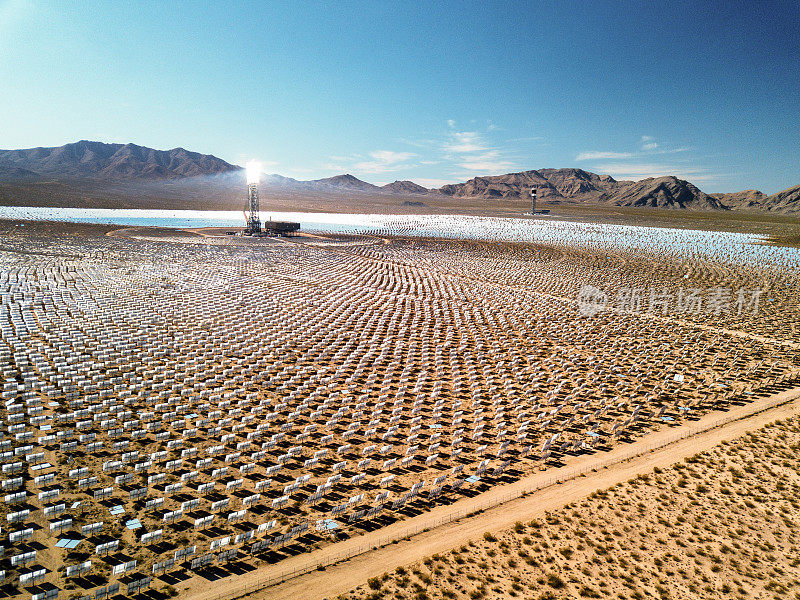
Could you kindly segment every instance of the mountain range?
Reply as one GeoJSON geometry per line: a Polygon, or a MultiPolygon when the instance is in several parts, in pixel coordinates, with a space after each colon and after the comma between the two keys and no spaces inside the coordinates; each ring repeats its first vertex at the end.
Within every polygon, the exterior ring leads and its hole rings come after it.
{"type": "MultiPolygon", "coordinates": [[[[428,189],[411,181],[397,181],[381,186],[374,185],[347,174],[315,180],[303,181],[275,174],[263,176],[262,187],[293,195],[316,193],[443,197],[481,199],[518,199],[527,203],[531,188],[536,188],[539,199],[548,204],[569,203],[591,203],[621,206],[677,209],[763,211],[792,214],[800,213],[800,185],[769,196],[755,190],[721,194],[707,194],[689,182],[672,176],[645,179],[638,181],[618,181],[611,177],[573,168],[553,169],[549,168],[474,178],[462,183],[446,185],[438,189],[428,189]]],[[[167,196],[181,193],[180,182],[190,182],[191,193],[202,193],[206,182],[216,190],[237,191],[241,186],[242,168],[211,155],[192,152],[181,148],[158,150],[132,144],[111,144],[84,140],[58,147],[0,151],[0,186],[6,190],[21,186],[33,187],[40,196],[43,190],[56,195],[58,190],[90,188],[98,190],[104,187],[133,194],[139,188],[156,198],[162,190],[167,196]]]]}
{"type": "Polygon", "coordinates": [[[0,150],[0,178],[98,178],[115,180],[124,179],[173,179],[215,174],[235,171],[241,169],[214,156],[196,153],[180,148],[163,151],[131,144],[110,144],[85,140],[58,147],[15,150],[0,150]]]}

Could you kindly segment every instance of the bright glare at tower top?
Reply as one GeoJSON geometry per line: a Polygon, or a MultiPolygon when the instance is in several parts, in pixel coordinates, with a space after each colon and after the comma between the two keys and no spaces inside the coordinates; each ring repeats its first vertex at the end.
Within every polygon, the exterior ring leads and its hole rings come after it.
{"type": "Polygon", "coordinates": [[[255,184],[259,183],[260,176],[261,172],[261,163],[255,160],[250,160],[246,165],[246,175],[248,184],[255,184]]]}

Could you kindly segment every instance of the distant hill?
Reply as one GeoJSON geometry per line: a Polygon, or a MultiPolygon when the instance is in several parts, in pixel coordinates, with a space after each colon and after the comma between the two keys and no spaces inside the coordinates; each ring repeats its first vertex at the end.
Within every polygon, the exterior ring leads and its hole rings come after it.
{"type": "Polygon", "coordinates": [[[379,192],[381,188],[372,184],[362,181],[350,174],[345,174],[332,177],[315,180],[308,182],[303,182],[312,184],[316,187],[333,188],[347,190],[355,190],[365,192],[379,192]]]}
{"type": "Polygon", "coordinates": [[[727,210],[728,208],[717,199],[706,194],[690,183],[672,176],[649,178],[633,183],[629,183],[620,187],[605,200],[609,203],[620,206],[634,206],[675,209],[716,210],[727,210]]]}
{"type": "Polygon", "coordinates": [[[568,168],[564,169],[541,169],[537,171],[555,187],[559,194],[567,198],[575,197],[587,194],[608,194],[618,188],[619,183],[610,176],[606,175],[599,175],[579,169],[568,168]]]}
{"type": "Polygon", "coordinates": [[[399,194],[427,194],[431,191],[426,188],[411,181],[406,180],[400,181],[398,180],[388,184],[381,186],[381,189],[388,192],[399,194]]]}
{"type": "Polygon", "coordinates": [[[800,212],[800,184],[769,196],[762,201],[761,206],[771,211],[796,214],[800,212]]]}
{"type": "Polygon", "coordinates": [[[574,168],[554,169],[547,168],[493,176],[476,177],[463,183],[446,185],[438,191],[449,196],[468,198],[515,198],[528,200],[531,188],[536,188],[538,198],[549,204],[586,202],[621,206],[700,210],[737,210],[766,211],[784,213],[800,213],[800,185],[768,197],[755,190],[725,194],[707,194],[689,182],[673,176],[645,179],[638,181],[618,181],[607,175],[600,175],[574,168]]]}
{"type": "Polygon", "coordinates": [[[261,185],[265,185],[271,187],[290,187],[297,186],[305,182],[301,182],[293,178],[282,176],[278,174],[272,174],[270,175],[262,175],[261,180],[261,185]]]}
{"type": "Polygon", "coordinates": [[[43,177],[61,179],[85,178],[111,180],[142,179],[174,179],[217,174],[239,170],[240,168],[214,156],[191,152],[181,148],[169,150],[157,150],[133,144],[110,144],[85,140],[58,147],[15,150],[0,150],[0,178],[5,180],[12,179],[43,177]]]}
{"type": "Polygon", "coordinates": [[[766,211],[787,214],[800,214],[800,185],[789,188],[772,195],[768,196],[757,190],[746,190],[741,192],[720,194],[710,194],[727,206],[734,210],[746,210],[766,211]]]}
{"type": "Polygon", "coordinates": [[[536,188],[538,198],[551,202],[558,202],[568,199],[588,201],[599,201],[611,196],[624,182],[618,182],[608,175],[603,176],[573,168],[555,169],[548,168],[494,176],[476,177],[464,183],[443,186],[439,191],[444,194],[461,197],[506,198],[529,198],[531,188],[536,188]]]}
{"type": "Polygon", "coordinates": [[[734,210],[738,210],[759,209],[763,200],[768,196],[757,190],[745,190],[740,192],[728,193],[712,193],[711,196],[719,201],[726,206],[734,210]]]}
{"type": "Polygon", "coordinates": [[[512,173],[503,175],[475,177],[463,183],[446,185],[438,189],[443,194],[459,197],[504,198],[528,197],[531,188],[536,187],[540,197],[551,196],[560,196],[556,188],[543,176],[535,170],[512,173]]]}
{"type": "Polygon", "coordinates": [[[261,176],[261,186],[267,188],[274,188],[286,191],[303,192],[311,192],[315,190],[332,191],[363,192],[381,193],[382,188],[361,180],[350,174],[346,174],[315,180],[300,180],[275,174],[261,176]]]}

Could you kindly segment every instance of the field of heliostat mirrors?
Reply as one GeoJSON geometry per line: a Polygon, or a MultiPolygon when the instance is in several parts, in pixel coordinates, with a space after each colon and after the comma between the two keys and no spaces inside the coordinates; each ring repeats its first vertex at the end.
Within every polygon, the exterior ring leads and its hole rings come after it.
{"type": "Polygon", "coordinates": [[[800,272],[796,255],[763,246],[751,253],[713,240],[700,247],[655,242],[652,250],[597,243],[580,245],[552,236],[542,243],[419,238],[410,229],[373,231],[370,235],[303,236],[262,242],[231,237],[67,225],[52,226],[3,224],[0,252],[0,332],[2,508],[2,596],[16,598],[92,598],[171,593],[177,583],[212,572],[221,580],[312,551],[502,486],[589,453],[602,453],[647,435],[797,384],[800,373],[800,272]]]}

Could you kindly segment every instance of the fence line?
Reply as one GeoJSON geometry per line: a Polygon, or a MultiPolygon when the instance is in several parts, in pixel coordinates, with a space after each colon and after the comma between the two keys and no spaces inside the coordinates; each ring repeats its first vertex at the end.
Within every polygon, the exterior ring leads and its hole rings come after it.
{"type": "Polygon", "coordinates": [[[571,469],[558,474],[554,474],[545,482],[510,492],[504,496],[459,510],[455,510],[433,522],[412,526],[394,535],[384,537],[373,543],[362,545],[307,566],[290,569],[278,574],[267,576],[237,591],[235,596],[228,594],[215,595],[214,600],[228,600],[242,596],[264,588],[273,586],[307,573],[327,567],[360,555],[377,548],[382,548],[392,543],[467,517],[502,505],[532,493],[575,479],[584,474],[628,461],[701,433],[712,430],[732,422],[745,419],[793,401],[796,397],[785,399],[776,399],[754,412],[739,416],[727,414],[704,427],[695,427],[674,435],[661,442],[650,444],[641,449],[631,450],[623,454],[589,466],[571,469]]]}

